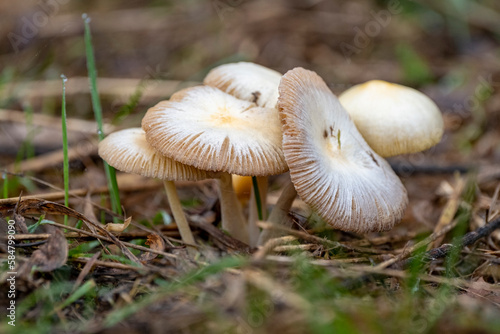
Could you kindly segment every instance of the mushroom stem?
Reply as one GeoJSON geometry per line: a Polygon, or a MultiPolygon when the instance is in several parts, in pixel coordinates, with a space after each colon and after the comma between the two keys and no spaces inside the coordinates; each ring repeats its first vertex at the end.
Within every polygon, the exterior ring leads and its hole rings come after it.
{"type": "Polygon", "coordinates": [[[257,181],[258,188],[260,196],[261,205],[262,219],[259,219],[258,209],[257,206],[255,193],[255,188],[252,188],[250,200],[249,205],[249,210],[248,227],[250,242],[250,246],[256,246],[257,244],[260,233],[260,229],[258,227],[256,223],[259,220],[267,220],[267,207],[266,205],[267,201],[268,179],[267,175],[263,177],[259,176],[261,177],[256,177],[257,181]]]}
{"type": "MultiPolygon", "coordinates": [[[[288,183],[285,187],[270,215],[269,214],[268,222],[285,226],[290,227],[291,225],[288,213],[297,195],[296,189],[290,179],[288,183]]],[[[268,230],[263,230],[259,238],[258,243],[259,246],[265,244],[268,240],[282,236],[283,232],[278,230],[266,229],[268,230]]]]}
{"type": "Polygon", "coordinates": [[[222,228],[235,238],[247,244],[249,243],[247,227],[242,211],[241,206],[234,191],[232,184],[232,176],[228,173],[223,173],[219,180],[219,193],[221,210],[222,220],[222,228]]]}
{"type": "Polygon", "coordinates": [[[183,242],[188,246],[188,253],[195,255],[195,249],[191,248],[196,244],[183,210],[173,181],[164,180],[164,186],[167,196],[168,201],[175,221],[177,226],[183,242]]]}

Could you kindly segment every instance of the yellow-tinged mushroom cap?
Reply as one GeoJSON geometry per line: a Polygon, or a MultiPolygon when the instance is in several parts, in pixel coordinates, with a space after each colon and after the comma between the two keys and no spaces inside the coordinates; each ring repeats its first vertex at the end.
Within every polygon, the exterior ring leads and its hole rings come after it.
{"type": "Polygon", "coordinates": [[[288,171],[281,146],[281,129],[277,109],[257,107],[254,103],[238,99],[216,88],[207,86],[197,86],[190,89],[184,90],[171,101],[164,101],[149,109],[142,121],[142,127],[146,133],[147,140],[153,147],[163,154],[179,162],[209,171],[218,172],[225,172],[241,175],[264,176],[282,173],[288,171]]]}
{"type": "Polygon", "coordinates": [[[223,91],[240,99],[255,103],[258,106],[272,108],[276,107],[278,96],[278,86],[282,76],[279,72],[273,70],[260,65],[248,62],[239,62],[221,65],[215,68],[210,71],[204,80],[205,85],[216,87],[223,91]]]}
{"type": "Polygon", "coordinates": [[[408,201],[406,190],[387,162],[370,148],[358,131],[345,110],[321,78],[314,72],[299,68],[295,68],[284,75],[279,87],[280,95],[278,105],[283,131],[283,148],[290,170],[291,179],[302,200],[315,209],[324,220],[334,227],[345,231],[362,232],[387,230],[393,227],[402,217],[408,201]]]}
{"type": "Polygon", "coordinates": [[[374,151],[384,157],[410,153],[420,152],[433,146],[439,142],[443,133],[443,121],[441,113],[435,103],[423,93],[411,88],[378,80],[373,80],[353,87],[342,93],[339,97],[340,102],[346,109],[366,141],[374,151]]]}
{"type": "Polygon", "coordinates": [[[151,147],[146,140],[144,131],[140,128],[131,128],[112,133],[99,143],[98,150],[99,155],[111,166],[121,171],[137,174],[148,177],[154,177],[166,180],[176,181],[177,180],[195,181],[214,177],[214,175],[198,169],[194,167],[185,165],[162,155],[151,147]]]}

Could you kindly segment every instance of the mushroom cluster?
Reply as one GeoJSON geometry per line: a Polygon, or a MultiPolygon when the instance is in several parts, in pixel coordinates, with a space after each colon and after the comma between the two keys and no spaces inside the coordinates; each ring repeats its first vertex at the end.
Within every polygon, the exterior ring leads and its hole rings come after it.
{"type": "MultiPolygon", "coordinates": [[[[134,129],[123,130],[112,134],[99,144],[99,153],[103,159],[119,170],[164,179],[169,200],[174,190],[172,180],[197,180],[210,177],[218,179],[222,221],[222,228],[239,240],[249,244],[255,244],[259,235],[255,224],[249,224],[243,214],[241,206],[233,189],[231,175],[266,177],[270,175],[285,173],[288,169],[281,146],[282,144],[281,126],[276,106],[278,87],[281,77],[280,73],[255,64],[243,63],[223,65],[212,70],[204,80],[204,85],[188,88],[174,93],[168,101],[163,101],[148,110],[142,121],[142,130],[134,129]],[[165,166],[176,168],[173,172],[165,166]]],[[[170,200],[170,205],[180,230],[185,231],[180,235],[186,244],[195,244],[183,215],[175,215],[180,207],[170,200]]]]}
{"type": "Polygon", "coordinates": [[[424,95],[410,88],[378,81],[356,86],[342,94],[339,101],[319,76],[314,72],[299,68],[288,71],[285,75],[256,64],[242,62],[219,66],[209,72],[202,85],[181,90],[148,110],[142,121],[142,129],[128,129],[109,135],[99,146],[99,153],[103,159],[119,170],[163,179],[172,211],[184,242],[190,246],[195,243],[177,198],[172,180],[218,179],[223,229],[239,240],[254,246],[278,235],[270,230],[258,231],[256,221],[254,193],[250,199],[250,217],[246,220],[232,184],[233,175],[258,177],[259,193],[264,203],[268,176],[290,171],[290,181],[267,220],[279,224],[289,224],[288,212],[297,194],[331,226],[345,231],[364,232],[388,230],[401,220],[408,201],[406,190],[387,162],[382,157],[424,150],[436,144],[441,138],[443,125],[441,114],[433,102],[424,95]]]}

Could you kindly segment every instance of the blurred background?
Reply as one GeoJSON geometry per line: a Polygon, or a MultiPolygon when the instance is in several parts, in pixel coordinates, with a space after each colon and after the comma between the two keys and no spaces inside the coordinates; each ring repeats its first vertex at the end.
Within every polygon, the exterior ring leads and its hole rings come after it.
{"type": "Polygon", "coordinates": [[[382,79],[414,87],[423,91],[435,100],[445,115],[447,130],[459,134],[459,140],[448,143],[460,146],[460,153],[469,154],[473,146],[480,146],[473,158],[500,158],[499,150],[491,146],[499,134],[481,135],[499,126],[500,96],[498,92],[500,81],[500,2],[493,0],[410,1],[406,0],[294,1],[197,0],[183,1],[105,1],[38,0],[34,1],[1,1],[0,9],[0,108],[16,110],[33,109],[34,113],[59,114],[61,87],[59,77],[63,72],[68,78],[68,114],[73,118],[92,119],[91,104],[86,81],[81,79],[87,75],[83,33],[82,13],[87,13],[90,18],[101,92],[106,119],[116,124],[128,114],[137,115],[126,120],[136,125],[148,107],[169,96],[176,89],[202,80],[207,71],[219,64],[238,61],[252,61],[284,73],[293,67],[300,66],[316,71],[337,94],[355,84],[372,79],[382,79]]]}
{"type": "MultiPolygon", "coordinates": [[[[147,109],[183,87],[199,83],[210,69],[222,63],[241,61],[252,61],[282,72],[300,66],[316,71],[337,94],[353,85],[372,79],[381,79],[414,87],[429,95],[438,105],[443,113],[446,131],[442,142],[427,152],[392,159],[392,164],[397,164],[412,198],[429,198],[425,189],[435,190],[440,179],[433,182],[427,177],[420,180],[414,174],[415,166],[465,168],[471,165],[494,166],[500,162],[500,2],[493,0],[410,1],[406,0],[293,1],[195,0],[185,1],[105,1],[38,0],[34,1],[0,1],[0,165],[10,168],[18,161],[60,149],[62,144],[59,121],[62,87],[60,75],[67,75],[67,114],[73,120],[94,120],[87,76],[82,14],[89,16],[99,80],[98,85],[108,132],[121,127],[138,126],[147,109]]],[[[76,122],[70,126],[70,146],[78,142],[85,154],[95,148],[95,126],[76,122]]],[[[20,190],[12,183],[10,196],[17,196],[20,190]]],[[[59,170],[50,181],[60,183],[59,170]]],[[[73,177],[72,186],[80,185],[73,177]]],[[[87,167],[76,164],[74,169],[87,167]]],[[[28,171],[29,166],[17,170],[28,171]]],[[[493,182],[487,189],[493,191],[493,182]]]]}

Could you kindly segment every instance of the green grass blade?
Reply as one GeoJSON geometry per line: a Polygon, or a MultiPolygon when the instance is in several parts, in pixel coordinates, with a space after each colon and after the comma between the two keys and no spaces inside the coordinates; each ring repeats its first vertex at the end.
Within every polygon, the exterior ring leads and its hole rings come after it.
{"type": "Polygon", "coordinates": [[[116,170],[105,162],[104,161],[104,165],[106,174],[108,181],[108,186],[110,190],[110,194],[112,206],[113,211],[120,215],[122,214],[120,199],[119,194],[118,186],[116,178],[116,170]]]}
{"type": "MultiPolygon", "coordinates": [[[[102,140],[105,136],[103,130],[102,110],[99,98],[97,86],[97,75],[93,48],[90,29],[90,18],[85,14],[82,15],[84,23],[84,34],[88,71],[90,86],[92,102],[95,118],[98,125],[98,132],[99,140],[102,140]]],[[[113,211],[121,215],[122,213],[115,170],[104,161],[104,167],[109,189],[112,208],[113,211]]]]}
{"type": "Polygon", "coordinates": [[[5,173],[2,173],[3,185],[3,198],[8,198],[9,192],[9,181],[7,173],[3,172],[5,173]]]}
{"type": "MultiPolygon", "coordinates": [[[[68,147],[67,128],[66,105],[66,95],[65,97],[66,90],[66,86],[67,78],[63,75],[61,75],[62,83],[62,111],[61,109],[62,117],[62,125],[63,147],[63,166],[64,188],[64,203],[67,207],[69,203],[69,170],[68,147]]],[[[67,225],[68,221],[68,217],[66,214],[64,217],[64,224],[67,225]]]]}
{"type": "Polygon", "coordinates": [[[102,124],[103,123],[102,116],[102,109],[99,98],[98,94],[97,83],[97,74],[91,36],[90,27],[90,19],[87,14],[83,14],[82,16],[84,23],[84,36],[88,71],[91,94],[91,98],[94,111],[94,115],[98,126],[98,135],[100,140],[104,139],[104,136],[102,124]]]}
{"type": "Polygon", "coordinates": [[[262,206],[259,189],[257,181],[257,178],[254,176],[252,176],[252,181],[254,192],[256,203],[258,215],[259,220],[263,220],[262,207],[262,206]]]}
{"type": "Polygon", "coordinates": [[[75,302],[82,297],[93,290],[96,286],[95,280],[91,279],[81,286],[74,292],[65,300],[60,304],[55,307],[55,310],[59,311],[75,302]]]}
{"type": "Polygon", "coordinates": [[[44,220],[45,216],[46,215],[41,215],[36,223],[27,227],[29,233],[34,233],[39,226],[41,225],[43,220],[44,220]]]}

